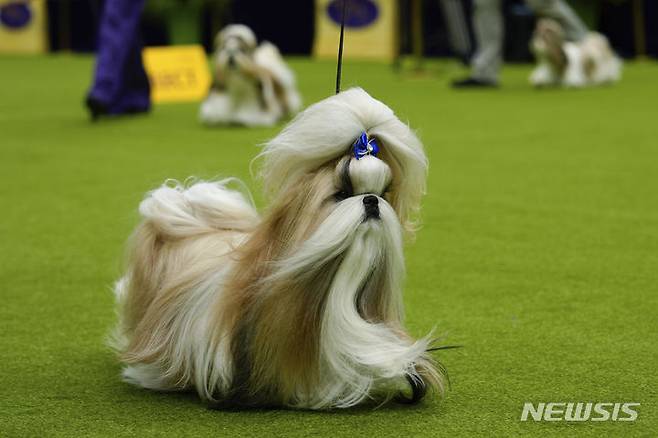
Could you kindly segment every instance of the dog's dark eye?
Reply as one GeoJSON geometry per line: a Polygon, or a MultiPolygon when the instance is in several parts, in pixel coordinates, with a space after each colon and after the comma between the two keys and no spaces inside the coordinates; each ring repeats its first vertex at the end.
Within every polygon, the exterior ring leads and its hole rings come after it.
{"type": "Polygon", "coordinates": [[[338,202],[342,201],[350,197],[351,195],[344,190],[340,190],[333,195],[335,200],[338,202]]]}
{"type": "Polygon", "coordinates": [[[341,184],[342,186],[339,191],[334,194],[334,198],[339,202],[352,196],[353,196],[353,189],[351,180],[349,174],[349,167],[350,159],[345,159],[341,172],[341,184]]]}

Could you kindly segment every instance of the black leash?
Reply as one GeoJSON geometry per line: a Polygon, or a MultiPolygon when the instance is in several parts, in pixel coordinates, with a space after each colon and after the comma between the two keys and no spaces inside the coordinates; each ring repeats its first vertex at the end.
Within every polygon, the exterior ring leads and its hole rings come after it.
{"type": "Polygon", "coordinates": [[[344,32],[347,3],[347,0],[342,0],[342,14],[341,21],[340,36],[338,54],[337,64],[336,85],[335,92],[337,95],[340,91],[341,80],[342,68],[343,48],[344,42],[344,32]]]}

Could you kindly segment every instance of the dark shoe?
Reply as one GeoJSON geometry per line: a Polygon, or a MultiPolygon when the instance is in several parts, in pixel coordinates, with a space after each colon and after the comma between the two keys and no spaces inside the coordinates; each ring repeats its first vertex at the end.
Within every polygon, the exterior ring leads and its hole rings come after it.
{"type": "Polygon", "coordinates": [[[112,112],[106,104],[93,97],[89,96],[85,101],[85,104],[90,114],[92,122],[98,121],[101,116],[107,116],[116,117],[122,115],[133,115],[150,112],[150,107],[148,104],[145,106],[138,103],[125,107],[118,113],[115,108],[112,112]]]}
{"type": "Polygon", "coordinates": [[[460,80],[453,81],[452,86],[454,88],[497,88],[498,84],[493,81],[477,79],[470,77],[460,80]]]}
{"type": "Polygon", "coordinates": [[[150,111],[150,107],[140,107],[132,106],[125,109],[124,114],[134,115],[138,114],[147,113],[150,111]]]}
{"type": "Polygon", "coordinates": [[[106,105],[101,102],[90,96],[86,98],[85,104],[90,113],[92,121],[97,121],[101,115],[107,115],[108,111],[106,105]]]}

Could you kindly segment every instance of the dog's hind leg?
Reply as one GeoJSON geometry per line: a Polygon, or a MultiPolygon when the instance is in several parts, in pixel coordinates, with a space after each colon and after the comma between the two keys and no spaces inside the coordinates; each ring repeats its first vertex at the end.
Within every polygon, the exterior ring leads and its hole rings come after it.
{"type": "Polygon", "coordinates": [[[234,239],[251,230],[259,221],[258,214],[250,202],[239,192],[225,187],[229,180],[215,182],[199,182],[187,188],[180,184],[167,184],[149,193],[140,205],[139,210],[143,219],[130,238],[126,273],[115,286],[118,308],[119,324],[110,343],[119,353],[124,353],[133,339],[133,334],[155,299],[160,295],[184,272],[195,269],[193,265],[200,266],[195,256],[212,263],[211,256],[226,253],[234,239]],[[198,248],[193,251],[184,248],[198,248]]]}

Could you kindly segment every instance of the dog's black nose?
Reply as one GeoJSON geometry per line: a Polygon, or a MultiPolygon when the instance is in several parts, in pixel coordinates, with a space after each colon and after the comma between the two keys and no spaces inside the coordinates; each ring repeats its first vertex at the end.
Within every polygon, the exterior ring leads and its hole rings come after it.
{"type": "Polygon", "coordinates": [[[366,219],[379,219],[380,217],[378,205],[378,198],[372,195],[368,195],[363,198],[363,203],[365,207],[366,219]]]}
{"type": "Polygon", "coordinates": [[[234,68],[236,66],[236,62],[234,56],[232,55],[230,55],[228,60],[228,64],[229,68],[234,68]]]}

